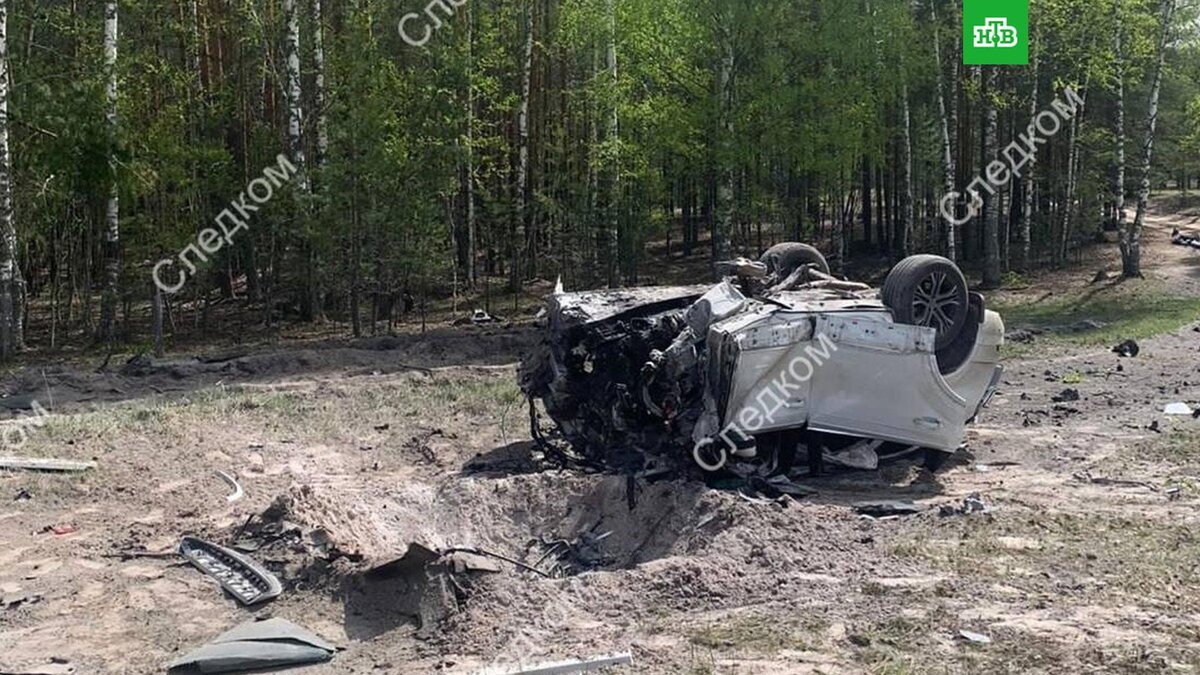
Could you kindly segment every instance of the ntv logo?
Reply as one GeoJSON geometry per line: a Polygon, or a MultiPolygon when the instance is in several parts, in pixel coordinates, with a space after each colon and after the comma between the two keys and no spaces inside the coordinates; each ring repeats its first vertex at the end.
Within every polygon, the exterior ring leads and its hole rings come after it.
{"type": "Polygon", "coordinates": [[[963,61],[964,65],[1025,65],[1029,64],[1030,32],[1030,0],[964,0],[962,17],[963,61]]]}
{"type": "Polygon", "coordinates": [[[1018,31],[1015,27],[1010,26],[1005,18],[986,18],[984,25],[978,25],[973,27],[973,47],[978,48],[1010,48],[1015,47],[1019,44],[1018,31]]]}

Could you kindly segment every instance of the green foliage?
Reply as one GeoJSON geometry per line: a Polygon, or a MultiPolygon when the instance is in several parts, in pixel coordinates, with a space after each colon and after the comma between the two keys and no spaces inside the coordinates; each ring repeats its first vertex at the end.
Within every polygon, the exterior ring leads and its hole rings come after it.
{"type": "MultiPolygon", "coordinates": [[[[425,47],[408,46],[396,31],[401,15],[427,6],[386,0],[324,2],[326,107],[330,143],[327,165],[316,167],[311,22],[306,10],[301,29],[306,142],[314,193],[283,189],[201,273],[186,293],[193,301],[220,290],[257,301],[292,301],[316,276],[326,312],[344,318],[355,301],[409,291],[419,296],[448,294],[454,279],[465,290],[469,254],[483,276],[556,277],[575,287],[604,280],[607,206],[617,213],[622,279],[638,281],[649,241],[677,234],[691,205],[691,247],[713,225],[718,176],[733,180],[733,251],[753,256],[761,245],[801,233],[821,244],[840,208],[848,226],[858,224],[861,169],[880,169],[892,212],[896,209],[904,109],[909,109],[917,222],[912,223],[915,249],[940,249],[936,205],[943,185],[938,76],[944,78],[959,127],[951,129],[960,179],[982,173],[977,149],[983,100],[976,71],[958,65],[959,5],[945,0],[756,0],[613,0],[617,78],[607,74],[609,0],[472,0],[444,16],[425,47]],[[534,10],[528,211],[521,214],[516,193],[525,7],[534,10]],[[722,62],[727,49],[734,55],[729,81],[722,92],[722,62]],[[474,212],[476,249],[467,251],[468,214],[474,212]],[[606,205],[605,177],[612,175],[614,204],[606,205]],[[728,134],[723,125],[722,98],[730,100],[728,134]],[[617,134],[608,134],[609,112],[616,110],[617,134]]],[[[46,287],[94,288],[100,273],[100,208],[111,180],[111,155],[122,200],[122,251],[125,297],[141,302],[149,286],[148,263],[177,254],[285,150],[284,19],[281,0],[198,2],[200,26],[193,25],[190,0],[121,1],[120,134],[112,148],[104,124],[101,3],[52,1],[16,4],[9,15],[15,204],[24,268],[32,273],[35,301],[46,287]]],[[[1033,0],[1034,47],[1042,65],[1041,107],[1067,85],[1088,90],[1089,103],[1080,132],[1079,213],[1099,213],[1110,193],[1115,141],[1110,110],[1119,72],[1125,72],[1130,150],[1138,145],[1159,30],[1157,0],[1033,0]],[[1117,58],[1114,35],[1123,36],[1122,60],[1117,58]]],[[[1200,58],[1194,32],[1196,9],[1182,2],[1162,112],[1164,174],[1200,173],[1200,58]]],[[[1066,180],[1066,132],[1041,150],[1035,244],[1051,241],[1066,180]]],[[[1009,69],[989,97],[1001,112],[1002,145],[1028,125],[1029,70],[1009,69]]]]}
{"type": "Polygon", "coordinates": [[[1048,329],[1044,339],[1093,346],[1110,346],[1124,339],[1139,340],[1175,331],[1200,317],[1200,298],[1171,295],[1159,282],[1132,280],[1117,284],[1091,288],[1081,293],[1029,302],[995,302],[995,309],[1003,314],[1007,325],[1014,327],[1027,326],[1048,329]],[[1072,326],[1084,321],[1098,322],[1103,327],[1082,331],[1071,330],[1072,326]]]}

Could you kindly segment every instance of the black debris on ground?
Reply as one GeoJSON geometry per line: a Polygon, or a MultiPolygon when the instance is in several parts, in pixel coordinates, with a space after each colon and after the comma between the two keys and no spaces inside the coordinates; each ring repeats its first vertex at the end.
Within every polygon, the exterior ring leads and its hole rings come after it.
{"type": "Polygon", "coordinates": [[[1137,357],[1140,352],[1140,347],[1136,341],[1132,340],[1127,340],[1114,347],[1112,351],[1122,357],[1137,357]]]}
{"type": "Polygon", "coordinates": [[[914,515],[925,511],[927,507],[907,501],[891,500],[868,501],[856,502],[852,506],[857,513],[867,516],[877,518],[893,516],[901,516],[914,515]]]}
{"type": "Polygon", "coordinates": [[[1076,402],[1081,400],[1081,396],[1078,390],[1069,388],[1064,390],[1059,394],[1052,397],[1052,401],[1056,403],[1076,402]]]}

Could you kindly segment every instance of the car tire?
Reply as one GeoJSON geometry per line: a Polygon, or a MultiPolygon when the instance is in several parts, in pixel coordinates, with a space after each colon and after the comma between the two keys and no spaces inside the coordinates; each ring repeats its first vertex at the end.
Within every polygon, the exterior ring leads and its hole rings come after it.
{"type": "Polygon", "coordinates": [[[950,260],[936,255],[916,255],[904,259],[891,270],[883,284],[882,301],[892,312],[894,321],[898,323],[934,328],[936,332],[935,350],[941,350],[954,342],[968,320],[968,288],[966,280],[960,269],[950,260]]]}
{"type": "Polygon", "coordinates": [[[940,372],[944,375],[950,374],[965,365],[975,350],[979,329],[983,322],[985,307],[983,297],[976,293],[970,293],[968,301],[968,318],[959,334],[952,343],[936,352],[936,357],[940,372]]]}
{"type": "Polygon", "coordinates": [[[830,274],[829,264],[821,252],[811,245],[794,242],[788,242],[776,245],[769,249],[760,257],[760,261],[766,265],[768,274],[774,274],[778,280],[784,279],[790,275],[802,265],[811,264],[816,265],[818,270],[825,274],[830,274]]]}

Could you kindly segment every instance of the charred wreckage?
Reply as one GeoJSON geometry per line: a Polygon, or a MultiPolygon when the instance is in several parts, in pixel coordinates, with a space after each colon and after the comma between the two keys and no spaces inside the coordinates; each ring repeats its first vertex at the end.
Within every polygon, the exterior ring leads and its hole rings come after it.
{"type": "Polygon", "coordinates": [[[1182,231],[1178,228],[1174,228],[1172,232],[1171,239],[1173,244],[1179,246],[1186,246],[1191,248],[1200,249],[1200,233],[1192,231],[1182,231]]]}
{"type": "Polygon", "coordinates": [[[529,399],[532,434],[549,458],[601,470],[650,473],[693,463],[711,475],[752,471],[764,476],[823,469],[827,463],[871,470],[883,459],[923,452],[926,466],[933,469],[963,445],[965,428],[988,402],[1000,380],[1004,325],[998,313],[986,309],[983,296],[970,292],[963,274],[951,260],[931,255],[910,256],[893,267],[881,289],[833,278],[823,254],[807,244],[783,243],[767,251],[758,262],[742,259],[723,264],[724,281],[714,286],[638,288],[564,293],[560,287],[546,300],[544,341],[520,364],[520,386],[529,399]],[[541,428],[537,400],[556,426],[553,433],[541,428]]]}

